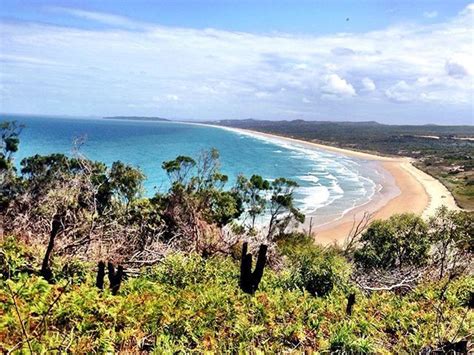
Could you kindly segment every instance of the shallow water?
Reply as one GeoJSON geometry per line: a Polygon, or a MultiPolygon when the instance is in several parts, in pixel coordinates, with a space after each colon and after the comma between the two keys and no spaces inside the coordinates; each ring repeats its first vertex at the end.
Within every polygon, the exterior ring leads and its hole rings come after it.
{"type": "Polygon", "coordinates": [[[85,136],[86,140],[80,151],[90,159],[102,161],[109,165],[117,159],[138,167],[148,176],[145,185],[146,194],[150,196],[169,187],[167,176],[161,168],[161,163],[181,155],[197,156],[201,151],[216,148],[220,151],[222,171],[229,176],[228,188],[232,186],[238,174],[250,175],[258,174],[269,180],[279,177],[286,177],[296,180],[300,186],[295,195],[297,205],[308,215],[316,215],[318,224],[340,217],[344,212],[368,202],[380,188],[385,176],[379,164],[375,162],[346,156],[292,142],[212,127],[171,122],[153,122],[60,117],[34,116],[9,116],[8,119],[14,119],[26,125],[21,135],[20,150],[16,157],[16,165],[24,157],[36,154],[47,154],[57,152],[71,154],[74,137],[85,136]]]}

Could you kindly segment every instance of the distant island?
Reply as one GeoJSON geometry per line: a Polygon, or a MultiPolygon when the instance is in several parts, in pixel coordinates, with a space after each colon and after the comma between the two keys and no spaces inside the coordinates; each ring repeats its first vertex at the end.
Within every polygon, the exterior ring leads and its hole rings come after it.
{"type": "Polygon", "coordinates": [[[168,119],[157,117],[152,117],[132,116],[111,116],[109,117],[103,117],[103,119],[125,120],[129,120],[146,121],[171,121],[168,119]]]}

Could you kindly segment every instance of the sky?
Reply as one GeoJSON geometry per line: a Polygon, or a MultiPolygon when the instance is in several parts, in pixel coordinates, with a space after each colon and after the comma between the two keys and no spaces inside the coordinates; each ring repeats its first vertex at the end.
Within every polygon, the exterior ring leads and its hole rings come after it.
{"type": "Polygon", "coordinates": [[[394,124],[474,124],[474,4],[467,1],[387,1],[231,0],[122,0],[80,1],[0,0],[0,112],[81,116],[154,116],[178,119],[212,120],[223,119],[291,119],[353,121],[375,121],[394,124]]]}

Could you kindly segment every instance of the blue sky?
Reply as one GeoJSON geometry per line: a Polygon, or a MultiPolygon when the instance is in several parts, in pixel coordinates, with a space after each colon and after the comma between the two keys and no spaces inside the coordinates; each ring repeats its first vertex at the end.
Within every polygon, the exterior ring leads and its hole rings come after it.
{"type": "Polygon", "coordinates": [[[217,119],[234,118],[287,119],[372,120],[388,123],[406,123],[473,124],[474,5],[464,1],[239,1],[233,0],[209,1],[179,1],[22,1],[0,0],[0,111],[15,113],[86,115],[142,115],[189,119],[217,119]]]}

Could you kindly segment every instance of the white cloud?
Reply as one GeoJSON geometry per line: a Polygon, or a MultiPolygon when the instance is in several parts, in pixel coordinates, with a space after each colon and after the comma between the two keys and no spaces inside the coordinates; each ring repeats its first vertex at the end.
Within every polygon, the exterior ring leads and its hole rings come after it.
{"type": "Polygon", "coordinates": [[[363,87],[364,91],[371,92],[375,90],[376,88],[376,86],[373,80],[367,77],[364,77],[361,82],[363,87]]]}
{"type": "Polygon", "coordinates": [[[415,98],[414,95],[415,95],[411,87],[403,80],[401,80],[394,85],[385,90],[385,95],[391,100],[402,103],[411,101],[415,98]]]}
{"type": "Polygon", "coordinates": [[[336,74],[331,74],[326,77],[325,83],[322,87],[322,91],[326,94],[334,95],[339,96],[353,96],[356,94],[355,90],[351,84],[344,79],[340,77],[336,74]]]}
{"type": "Polygon", "coordinates": [[[166,99],[170,101],[179,101],[179,96],[177,95],[172,94],[168,94],[167,96],[166,94],[166,99]]]}
{"type": "Polygon", "coordinates": [[[49,7],[48,9],[51,11],[65,14],[104,24],[128,28],[146,28],[145,24],[130,19],[126,17],[122,16],[99,12],[95,12],[72,8],[64,7],[49,7]]]}
{"type": "Polygon", "coordinates": [[[416,104],[418,112],[404,113],[419,116],[439,104],[457,114],[462,111],[465,122],[472,119],[473,78],[472,27],[474,5],[469,5],[455,17],[442,23],[424,25],[406,24],[364,33],[338,33],[321,36],[280,34],[267,35],[207,29],[203,30],[168,27],[138,22],[127,17],[67,8],[55,8],[56,13],[105,24],[106,29],[86,29],[29,23],[0,22],[0,81],[10,95],[1,97],[1,110],[7,112],[24,111],[82,114],[147,114],[147,110],[154,113],[158,102],[163,115],[200,118],[233,117],[288,118],[290,112],[298,113],[298,117],[315,118],[344,117],[344,106],[339,101],[350,100],[353,118],[357,116],[357,107],[365,119],[379,119],[382,111],[389,120],[394,103],[404,102],[416,104]],[[320,102],[327,97],[338,98],[337,102],[320,102]],[[311,98],[313,105],[306,105],[302,98],[311,98]],[[61,101],[63,107],[51,104],[53,99],[61,101]],[[362,93],[374,92],[370,95],[357,95],[356,90],[362,93]]]}
{"type": "Polygon", "coordinates": [[[427,11],[423,13],[423,15],[425,18],[432,19],[437,17],[438,16],[438,12],[436,11],[427,11]]]}

